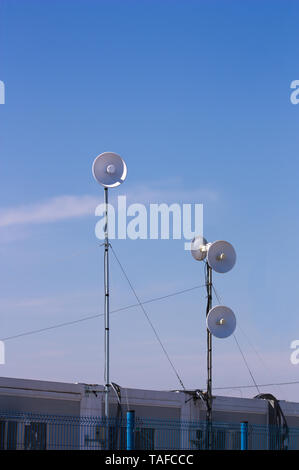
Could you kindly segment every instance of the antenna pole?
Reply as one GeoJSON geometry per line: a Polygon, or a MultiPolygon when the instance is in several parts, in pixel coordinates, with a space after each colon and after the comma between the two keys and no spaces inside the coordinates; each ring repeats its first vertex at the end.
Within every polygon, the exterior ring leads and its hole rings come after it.
{"type": "MultiPolygon", "coordinates": [[[[116,187],[123,183],[126,178],[127,172],[127,167],[123,159],[118,154],[111,152],[104,152],[96,157],[92,166],[92,172],[96,181],[104,187],[104,208],[105,212],[104,243],[100,246],[104,245],[104,322],[105,326],[104,341],[104,399],[105,403],[104,410],[104,414],[108,425],[109,411],[109,394],[110,390],[109,363],[109,279],[109,248],[110,246],[108,234],[109,227],[108,221],[109,215],[108,192],[108,187],[116,187]]],[[[109,449],[109,439],[107,439],[108,447],[109,449]]],[[[109,427],[107,424],[107,429],[109,432],[109,427]]]]}
{"type": "MultiPolygon", "coordinates": [[[[206,416],[207,426],[207,448],[210,449],[212,448],[212,334],[207,327],[207,396],[207,412],[206,416]]],[[[212,269],[207,262],[207,276],[206,280],[207,294],[207,301],[206,316],[207,316],[212,307],[212,269]]]]}
{"type": "Polygon", "coordinates": [[[105,383],[105,418],[108,419],[109,417],[109,391],[110,387],[109,366],[109,251],[108,224],[108,189],[106,186],[104,189],[105,211],[105,241],[104,245],[105,249],[104,254],[104,275],[105,303],[104,307],[105,317],[105,375],[104,379],[105,383]]]}

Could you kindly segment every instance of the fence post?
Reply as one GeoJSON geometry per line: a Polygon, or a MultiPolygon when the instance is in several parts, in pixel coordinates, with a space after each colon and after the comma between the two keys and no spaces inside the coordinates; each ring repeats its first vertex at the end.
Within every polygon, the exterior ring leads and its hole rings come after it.
{"type": "Polygon", "coordinates": [[[241,425],[241,450],[248,450],[248,422],[246,421],[240,423],[241,425]]]}
{"type": "Polygon", "coordinates": [[[135,416],[135,412],[134,410],[130,410],[128,411],[127,412],[127,450],[134,450],[135,447],[134,438],[135,416]]]}

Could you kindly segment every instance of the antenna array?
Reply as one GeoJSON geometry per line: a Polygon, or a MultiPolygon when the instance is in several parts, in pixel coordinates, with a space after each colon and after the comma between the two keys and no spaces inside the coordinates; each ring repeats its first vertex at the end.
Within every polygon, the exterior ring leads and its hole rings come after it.
{"type": "Polygon", "coordinates": [[[233,246],[229,243],[222,240],[209,243],[201,236],[197,236],[192,240],[191,247],[191,254],[195,260],[200,261],[206,260],[207,275],[206,276],[207,298],[206,316],[207,334],[207,391],[204,395],[207,408],[207,416],[206,414],[207,427],[206,448],[212,449],[212,403],[213,399],[212,394],[212,335],[218,338],[226,338],[233,334],[236,327],[236,318],[232,310],[225,306],[219,305],[212,308],[212,292],[213,288],[212,281],[212,271],[219,273],[225,273],[229,271],[234,267],[236,260],[236,254],[233,246]]]}

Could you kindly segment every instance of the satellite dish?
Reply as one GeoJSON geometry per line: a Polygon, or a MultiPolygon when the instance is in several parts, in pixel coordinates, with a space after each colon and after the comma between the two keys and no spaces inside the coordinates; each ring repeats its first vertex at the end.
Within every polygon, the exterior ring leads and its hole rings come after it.
{"type": "Polygon", "coordinates": [[[210,267],[215,271],[219,273],[225,273],[231,270],[235,264],[236,260],[236,254],[234,249],[232,245],[225,241],[216,241],[210,245],[207,255],[207,260],[210,267]]]}
{"type": "Polygon", "coordinates": [[[92,169],[93,175],[97,182],[103,186],[108,188],[111,187],[116,187],[123,183],[126,177],[127,173],[127,167],[123,159],[118,155],[114,153],[110,152],[105,152],[96,157],[93,163],[92,169]]]}
{"type": "Polygon", "coordinates": [[[220,338],[226,338],[233,334],[236,327],[236,318],[233,312],[230,308],[223,306],[216,306],[210,310],[206,319],[207,327],[213,336],[220,338]]]}
{"type": "Polygon", "coordinates": [[[197,236],[192,240],[191,245],[191,253],[194,259],[200,261],[204,260],[207,254],[207,240],[201,236],[197,236]]]}

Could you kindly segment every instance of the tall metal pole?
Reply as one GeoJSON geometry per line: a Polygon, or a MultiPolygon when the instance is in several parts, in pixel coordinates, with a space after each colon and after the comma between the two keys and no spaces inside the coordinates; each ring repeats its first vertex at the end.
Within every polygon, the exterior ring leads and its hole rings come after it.
{"type": "Polygon", "coordinates": [[[105,416],[108,420],[109,416],[109,391],[110,387],[109,366],[109,249],[108,226],[108,188],[106,187],[104,188],[105,210],[105,238],[104,249],[105,247],[104,256],[104,278],[105,300],[104,310],[105,314],[105,378],[104,376],[105,384],[105,416]]]}
{"type": "MultiPolygon", "coordinates": [[[[212,334],[207,327],[207,412],[206,416],[207,426],[207,448],[210,449],[212,448],[212,334]]],[[[207,262],[207,276],[206,280],[207,294],[207,300],[206,317],[212,307],[212,269],[207,262]]]]}

